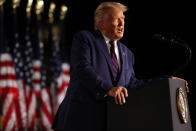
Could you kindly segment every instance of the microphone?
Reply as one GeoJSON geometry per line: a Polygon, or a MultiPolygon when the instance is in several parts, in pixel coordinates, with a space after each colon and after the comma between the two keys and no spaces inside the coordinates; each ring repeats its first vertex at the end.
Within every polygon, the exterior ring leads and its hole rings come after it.
{"type": "Polygon", "coordinates": [[[188,50],[188,57],[185,62],[176,69],[174,71],[173,70],[171,74],[177,75],[175,74],[177,74],[181,71],[186,68],[191,61],[192,56],[192,52],[191,49],[187,43],[183,41],[178,38],[179,39],[171,37],[167,37],[161,34],[155,34],[152,36],[156,39],[157,39],[161,41],[165,41],[170,43],[173,44],[179,45],[187,49],[185,50],[188,50]]]}
{"type": "Polygon", "coordinates": [[[171,37],[167,37],[161,34],[157,34],[157,33],[153,35],[154,38],[162,41],[170,42],[172,44],[177,44],[182,46],[188,49],[190,49],[189,45],[184,42],[178,38],[171,37]]]}
{"type": "Polygon", "coordinates": [[[152,36],[156,39],[160,40],[164,40],[165,42],[166,38],[166,37],[160,34],[155,34],[152,36]]]}

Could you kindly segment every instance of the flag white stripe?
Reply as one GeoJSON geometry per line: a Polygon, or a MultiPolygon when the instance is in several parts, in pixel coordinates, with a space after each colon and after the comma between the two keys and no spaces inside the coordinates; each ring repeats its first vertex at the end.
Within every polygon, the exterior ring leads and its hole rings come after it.
{"type": "Polygon", "coordinates": [[[33,85],[34,87],[35,92],[36,91],[40,91],[41,87],[40,84],[35,84],[33,85]]]}
{"type": "Polygon", "coordinates": [[[51,128],[51,123],[49,122],[47,117],[43,111],[42,112],[42,118],[43,124],[47,131],[53,131],[51,128]]]}
{"type": "Polygon", "coordinates": [[[29,95],[30,91],[30,87],[28,85],[24,85],[27,87],[25,87],[26,91],[26,96],[27,98],[30,94],[29,95]]]}
{"type": "Polygon", "coordinates": [[[14,110],[10,113],[12,113],[8,122],[4,130],[5,131],[11,131],[14,127],[14,126],[16,123],[16,117],[15,113],[16,115],[15,110],[14,110]]]}
{"type": "Polygon", "coordinates": [[[5,61],[12,61],[12,58],[10,54],[6,53],[2,54],[0,56],[0,61],[4,62],[5,61]]]}
{"type": "Polygon", "coordinates": [[[69,70],[70,69],[70,65],[67,63],[62,63],[61,67],[63,71],[64,70],[69,70]]]}
{"type": "Polygon", "coordinates": [[[64,88],[62,92],[60,92],[57,96],[58,104],[60,104],[63,100],[66,94],[67,88],[64,88]]]}
{"type": "Polygon", "coordinates": [[[30,127],[33,119],[34,113],[36,109],[36,97],[34,92],[32,95],[32,98],[29,106],[28,113],[28,122],[29,122],[28,124],[30,127]]]}
{"type": "Polygon", "coordinates": [[[33,67],[41,67],[41,61],[39,60],[34,60],[33,63],[33,67]]]}
{"type": "Polygon", "coordinates": [[[70,76],[68,75],[62,75],[57,79],[58,87],[62,85],[63,82],[69,82],[70,78],[70,76]]]}
{"type": "MultiPolygon", "coordinates": [[[[13,107],[14,108],[12,112],[11,111],[11,116],[9,118],[7,125],[6,125],[4,130],[7,131],[9,131],[13,129],[14,127],[15,122],[16,124],[15,108],[13,107]]],[[[3,107],[3,113],[5,117],[6,115],[8,112],[7,112],[10,106],[13,102],[13,95],[12,94],[8,94],[5,99],[3,107]]]]}
{"type": "Polygon", "coordinates": [[[11,75],[15,75],[15,71],[13,67],[6,66],[2,66],[0,69],[0,75],[5,75],[10,74],[11,75]]]}
{"type": "Polygon", "coordinates": [[[2,80],[0,80],[0,86],[1,88],[10,87],[17,88],[17,84],[16,80],[4,79],[2,80]]]}
{"type": "Polygon", "coordinates": [[[13,95],[12,94],[8,94],[4,101],[3,110],[3,114],[7,114],[8,109],[13,100],[13,95]]]}
{"type": "Polygon", "coordinates": [[[34,71],[33,75],[33,79],[40,79],[41,77],[41,73],[38,71],[34,71]]]}
{"type": "Polygon", "coordinates": [[[69,82],[70,78],[70,76],[68,75],[62,75],[61,78],[63,80],[69,82]]]}
{"type": "Polygon", "coordinates": [[[48,91],[47,92],[45,87],[43,90],[42,88],[41,95],[42,99],[47,108],[47,109],[51,115],[52,112],[51,106],[50,103],[50,99],[48,91]]]}
{"type": "Polygon", "coordinates": [[[22,121],[22,125],[23,127],[27,127],[27,114],[26,103],[25,99],[24,90],[23,81],[21,80],[17,80],[18,86],[20,90],[19,91],[19,99],[20,109],[22,121]]]}
{"type": "MultiPolygon", "coordinates": [[[[0,63],[3,64],[5,61],[5,64],[6,65],[1,65],[0,70],[0,77],[1,75],[0,86],[2,88],[12,89],[14,88],[18,88],[16,79],[15,78],[16,77],[11,55],[7,53],[3,53],[5,54],[0,54],[0,63]],[[10,76],[14,76],[14,79],[13,78],[9,78],[10,76]],[[6,64],[6,62],[7,62],[9,63],[6,64]],[[4,79],[1,78],[3,77],[4,79]]],[[[5,116],[9,117],[8,116],[10,117],[3,120],[8,120],[5,126],[5,129],[2,130],[7,131],[9,131],[13,129],[13,128],[17,126],[16,116],[14,100],[14,97],[12,93],[6,92],[7,93],[3,103],[3,114],[4,118],[5,116]],[[7,112],[10,111],[12,112],[7,112]]]]}

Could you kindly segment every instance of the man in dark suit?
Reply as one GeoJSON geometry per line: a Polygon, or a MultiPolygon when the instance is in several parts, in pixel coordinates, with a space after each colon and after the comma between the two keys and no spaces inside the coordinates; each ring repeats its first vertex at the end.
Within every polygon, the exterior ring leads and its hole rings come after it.
{"type": "Polygon", "coordinates": [[[71,67],[70,84],[68,88],[67,93],[65,98],[61,104],[57,112],[53,125],[53,129],[60,131],[62,130],[67,131],[106,131],[105,123],[106,125],[106,101],[108,96],[114,97],[116,104],[121,104],[125,103],[128,96],[127,88],[133,88],[143,83],[136,79],[135,76],[133,67],[134,63],[134,56],[132,52],[124,45],[119,41],[123,37],[124,29],[124,21],[125,17],[123,13],[127,10],[127,7],[119,3],[113,2],[102,2],[97,8],[95,12],[95,32],[81,31],[76,34],[73,39],[71,54],[71,67]]]}

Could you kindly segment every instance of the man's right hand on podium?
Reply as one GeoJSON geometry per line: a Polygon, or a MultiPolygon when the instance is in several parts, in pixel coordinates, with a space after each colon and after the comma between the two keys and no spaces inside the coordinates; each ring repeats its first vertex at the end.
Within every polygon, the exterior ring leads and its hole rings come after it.
{"type": "Polygon", "coordinates": [[[122,86],[118,86],[120,87],[114,87],[109,90],[108,95],[114,97],[116,105],[117,104],[123,105],[121,104],[126,103],[125,97],[128,97],[128,92],[126,88],[122,86]]]}

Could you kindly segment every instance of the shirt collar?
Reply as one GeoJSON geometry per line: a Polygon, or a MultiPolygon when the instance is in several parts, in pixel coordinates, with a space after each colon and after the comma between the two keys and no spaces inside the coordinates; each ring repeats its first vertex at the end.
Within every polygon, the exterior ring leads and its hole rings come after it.
{"type": "MultiPolygon", "coordinates": [[[[107,37],[102,33],[103,36],[107,44],[108,42],[109,44],[110,39],[107,37]]],[[[117,42],[118,41],[114,41],[115,46],[117,42]]]]}

